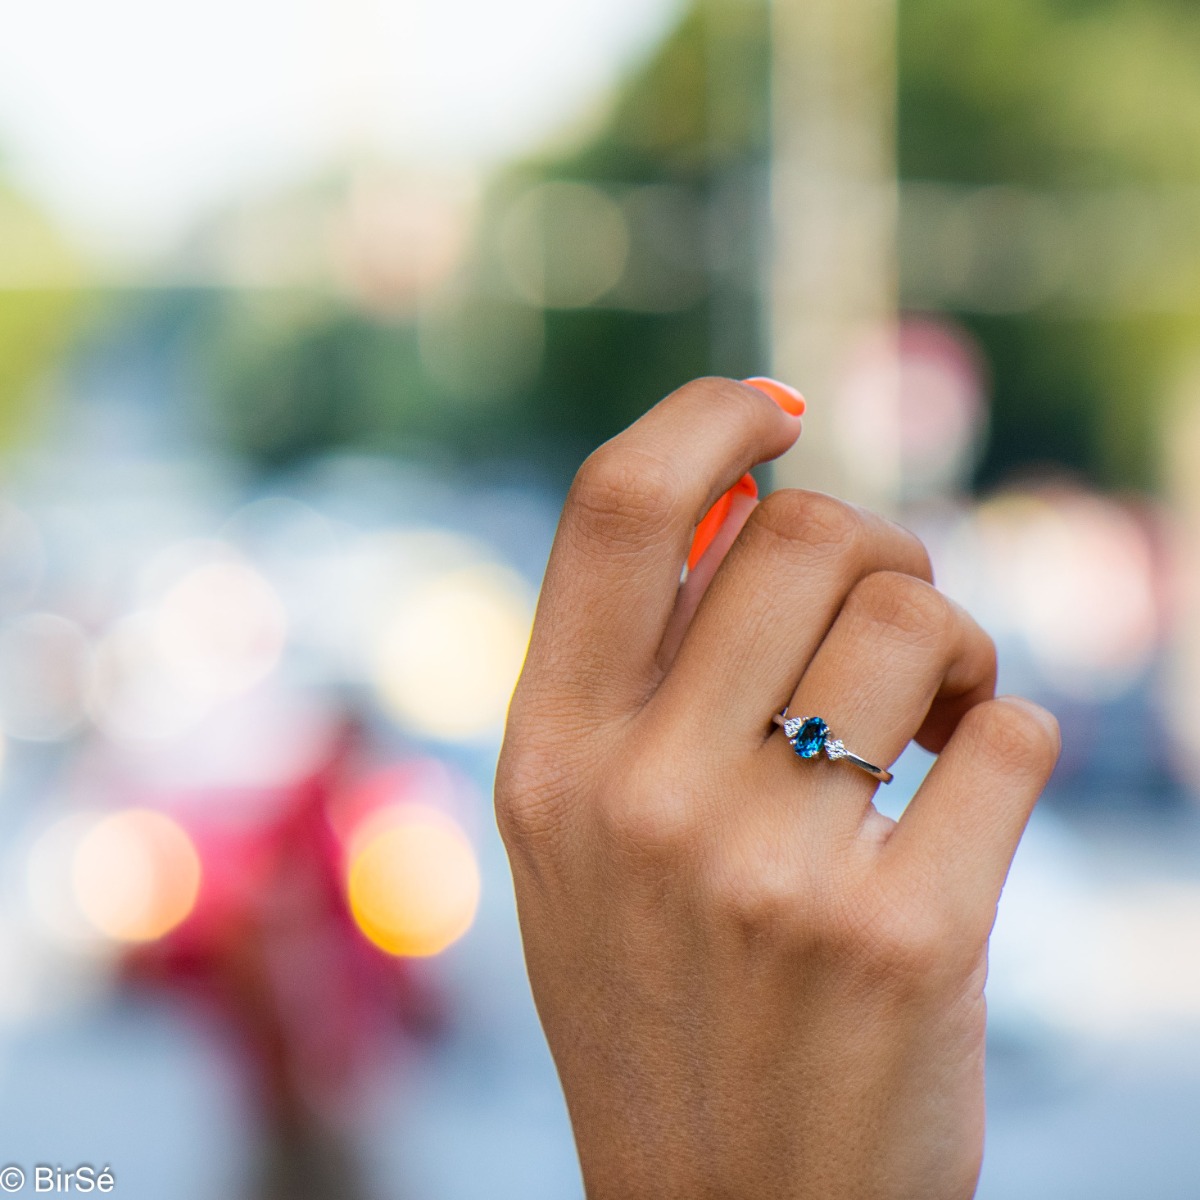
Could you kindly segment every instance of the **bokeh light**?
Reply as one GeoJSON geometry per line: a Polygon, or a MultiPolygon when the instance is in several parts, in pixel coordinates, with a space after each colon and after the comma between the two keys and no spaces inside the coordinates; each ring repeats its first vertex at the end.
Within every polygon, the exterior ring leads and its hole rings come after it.
{"type": "Polygon", "coordinates": [[[185,920],[195,905],[201,881],[201,863],[191,839],[178,823],[162,813],[146,809],[128,809],[101,819],[80,841],[73,857],[73,889],[82,914],[99,932],[116,941],[134,943],[152,941],[162,937],[185,920]]]}
{"type": "Polygon", "coordinates": [[[865,340],[854,357],[839,399],[840,417],[836,432],[838,448],[846,470],[852,477],[870,481],[886,463],[898,496],[908,502],[965,490],[976,462],[986,422],[988,400],[983,355],[967,330],[944,319],[923,318],[904,320],[896,332],[865,340]]]}
{"type": "Polygon", "coordinates": [[[190,572],[166,593],[158,610],[156,636],[162,656],[199,689],[217,695],[231,695],[245,690],[267,676],[277,663],[286,639],[286,613],[279,599],[262,575],[247,564],[235,561],[205,563],[190,572]]]}
{"type": "Polygon", "coordinates": [[[384,703],[396,718],[419,733],[450,741],[472,740],[499,728],[524,658],[532,616],[532,601],[518,576],[494,564],[480,564],[432,577],[400,599],[382,633],[377,651],[376,682],[384,703]]]}
{"type": "Polygon", "coordinates": [[[368,838],[353,840],[362,846],[352,858],[346,884],[352,912],[360,929],[377,947],[394,956],[421,957],[435,956],[463,936],[472,925],[480,897],[480,875],[472,847],[458,825],[446,815],[421,805],[399,805],[372,813],[368,838]]]}
{"type": "Polygon", "coordinates": [[[599,188],[581,183],[551,182],[535,186],[518,198],[506,215],[500,246],[506,268],[517,293],[531,303],[552,308],[578,308],[597,301],[618,284],[624,272],[630,249],[629,231],[622,208],[599,188]]]}
{"type": "Polygon", "coordinates": [[[1062,491],[1043,495],[1013,494],[998,497],[981,507],[974,530],[984,550],[990,604],[999,623],[1022,634],[1043,676],[1061,693],[1083,699],[1098,699],[1120,695],[1147,669],[1161,633],[1152,551],[1147,534],[1130,513],[1109,499],[1082,492],[1062,491]]]}

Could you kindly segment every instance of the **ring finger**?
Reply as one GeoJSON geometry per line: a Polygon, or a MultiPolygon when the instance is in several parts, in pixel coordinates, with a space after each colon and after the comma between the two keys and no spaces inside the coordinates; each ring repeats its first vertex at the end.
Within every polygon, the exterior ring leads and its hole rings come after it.
{"type": "MultiPolygon", "coordinates": [[[[991,639],[963,609],[930,585],[909,575],[880,571],[861,580],[850,593],[840,613],[794,691],[788,706],[791,716],[819,716],[829,725],[829,739],[841,739],[847,750],[880,767],[889,767],[914,737],[929,749],[940,751],[967,710],[995,695],[996,653],[991,639]]],[[[781,733],[769,739],[764,751],[792,771],[803,767],[813,799],[805,805],[848,829],[860,827],[877,783],[869,773],[823,755],[797,765],[794,751],[781,733]]]]}

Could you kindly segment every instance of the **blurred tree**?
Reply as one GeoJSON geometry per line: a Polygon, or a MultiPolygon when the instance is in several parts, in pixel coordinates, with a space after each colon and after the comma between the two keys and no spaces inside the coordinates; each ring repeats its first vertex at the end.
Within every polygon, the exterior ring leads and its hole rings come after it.
{"type": "MultiPolygon", "coordinates": [[[[647,62],[632,72],[604,118],[573,149],[543,152],[498,174],[486,190],[471,251],[450,278],[421,295],[413,312],[379,312],[349,293],[314,306],[289,293],[229,296],[198,347],[205,360],[218,363],[216,416],[222,437],[265,465],[278,466],[330,445],[412,453],[433,442],[471,456],[516,456],[571,470],[591,447],[610,436],[684,379],[705,373],[748,374],[764,368],[757,261],[766,227],[767,15],[766,0],[700,0],[647,62]]],[[[312,190],[334,207],[342,201],[326,181],[312,190]]]]}
{"type": "MultiPolygon", "coordinates": [[[[1200,7],[1177,0],[1027,0],[963,4],[956,0],[900,0],[899,164],[903,179],[1023,189],[1058,225],[1044,255],[1064,259],[1058,273],[1076,277],[1023,304],[948,303],[979,338],[993,366],[996,401],[990,446],[980,472],[984,484],[1031,463],[1061,463],[1109,486],[1149,485],[1156,472],[1156,413],[1172,389],[1176,372],[1200,347],[1200,257],[1160,215],[1181,200],[1200,227],[1200,77],[1200,7]],[[1158,272],[1160,288],[1133,286],[1102,288],[1103,266],[1140,255],[1144,273],[1158,272]],[[1117,216],[1089,225],[1088,214],[1105,205],[1117,216]]],[[[985,252],[1002,261],[1007,249],[1001,229],[985,252]]],[[[950,253],[945,239],[924,249],[929,254],[950,253]]]]}
{"type": "MultiPolygon", "coordinates": [[[[202,349],[220,364],[221,436],[262,463],[278,465],[332,445],[413,453],[432,443],[462,453],[557,461],[565,470],[684,378],[704,373],[743,374],[764,369],[760,269],[768,228],[768,0],[698,0],[646,62],[632,71],[600,120],[569,149],[548,150],[499,173],[486,188],[465,258],[405,311],[384,311],[351,289],[314,302],[289,291],[229,296],[202,349]]],[[[1180,0],[899,0],[899,161],[906,210],[929,184],[951,197],[926,240],[902,247],[902,298],[909,309],[938,311],[962,321],[979,339],[992,367],[995,396],[991,441],[978,475],[984,486],[1033,463],[1057,463],[1108,485],[1146,485],[1154,479],[1156,413],[1182,364],[1200,347],[1200,234],[1200,158],[1192,132],[1200,123],[1200,8],[1180,0]],[[1024,255],[1037,288],[987,290],[1024,255]],[[954,280],[935,295],[916,284],[930,260],[954,280]]],[[[310,191],[335,208],[354,188],[325,181],[310,191]]]]}

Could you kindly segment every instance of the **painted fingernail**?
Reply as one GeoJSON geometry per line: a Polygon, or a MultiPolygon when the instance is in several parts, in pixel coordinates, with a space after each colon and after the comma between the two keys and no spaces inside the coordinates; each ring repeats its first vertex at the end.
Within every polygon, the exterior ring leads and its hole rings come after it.
{"type": "Polygon", "coordinates": [[[792,416],[802,416],[806,410],[806,401],[801,393],[788,385],[767,377],[753,377],[744,380],[744,382],[767,395],[776,402],[779,407],[792,416]]]}
{"type": "Polygon", "coordinates": [[[687,561],[688,570],[692,570],[715,539],[728,515],[735,496],[745,495],[756,499],[758,495],[757,484],[753,476],[747,473],[731,488],[721,496],[705,515],[696,529],[687,561]]]}

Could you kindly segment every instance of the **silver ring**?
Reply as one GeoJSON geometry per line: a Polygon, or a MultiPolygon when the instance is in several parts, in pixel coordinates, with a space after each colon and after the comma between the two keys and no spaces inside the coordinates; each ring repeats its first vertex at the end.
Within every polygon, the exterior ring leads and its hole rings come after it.
{"type": "Polygon", "coordinates": [[[890,771],[875,765],[848,751],[841,740],[833,737],[827,723],[821,717],[788,717],[786,708],[773,716],[773,722],[782,728],[789,743],[798,757],[808,759],[817,757],[823,751],[830,761],[845,761],[859,768],[883,783],[890,783],[894,777],[890,771]]]}

